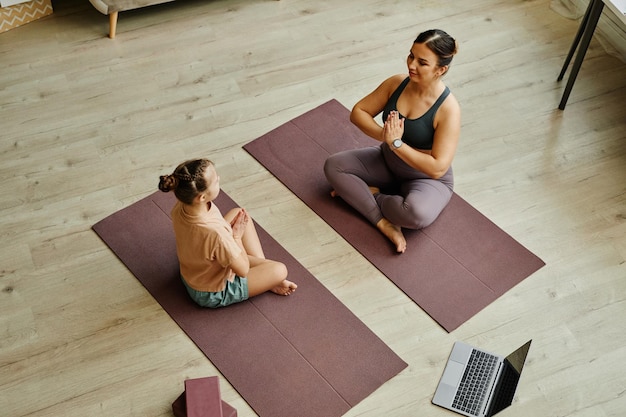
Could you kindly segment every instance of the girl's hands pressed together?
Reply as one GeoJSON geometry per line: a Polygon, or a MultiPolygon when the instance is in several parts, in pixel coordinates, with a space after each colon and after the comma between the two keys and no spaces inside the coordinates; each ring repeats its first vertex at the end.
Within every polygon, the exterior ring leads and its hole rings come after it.
{"type": "Polygon", "coordinates": [[[242,238],[244,234],[247,224],[249,220],[249,214],[242,208],[236,215],[234,219],[232,220],[231,225],[233,232],[233,237],[236,239],[242,238]]]}

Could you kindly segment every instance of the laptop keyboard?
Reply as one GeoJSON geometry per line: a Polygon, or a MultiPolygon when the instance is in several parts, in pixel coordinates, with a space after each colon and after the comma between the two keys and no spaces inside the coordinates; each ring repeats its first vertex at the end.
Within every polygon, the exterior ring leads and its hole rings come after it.
{"type": "Polygon", "coordinates": [[[464,412],[474,415],[478,415],[480,411],[489,388],[488,384],[495,369],[497,364],[497,357],[481,351],[473,350],[455,397],[453,401],[453,407],[464,412]]]}

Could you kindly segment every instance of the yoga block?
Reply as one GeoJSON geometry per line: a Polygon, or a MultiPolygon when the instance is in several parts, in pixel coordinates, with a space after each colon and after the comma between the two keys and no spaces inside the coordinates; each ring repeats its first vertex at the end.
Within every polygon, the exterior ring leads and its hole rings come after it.
{"type": "MultiPolygon", "coordinates": [[[[173,404],[172,402],[172,411],[174,411],[174,417],[187,417],[187,404],[185,404],[185,392],[181,393],[173,404]]],[[[232,406],[222,399],[222,417],[237,417],[237,410],[232,406]]]]}
{"type": "Polygon", "coordinates": [[[219,381],[218,377],[209,377],[205,378],[191,379],[185,381],[185,391],[176,399],[172,405],[172,409],[175,417],[237,417],[237,410],[227,403],[221,400],[221,395],[219,389],[219,381]]]}
{"type": "MultiPolygon", "coordinates": [[[[187,417],[186,403],[185,398],[186,393],[184,391],[174,402],[172,405],[173,412],[175,417],[187,417]]],[[[222,409],[222,413],[223,417],[237,417],[237,410],[229,404],[223,400],[221,401],[222,409]]]]}
{"type": "Polygon", "coordinates": [[[6,0],[8,1],[2,1],[2,7],[0,7],[0,34],[14,28],[41,18],[48,15],[52,14],[53,10],[51,0],[35,0],[23,3],[15,4],[17,1],[6,0]]]}

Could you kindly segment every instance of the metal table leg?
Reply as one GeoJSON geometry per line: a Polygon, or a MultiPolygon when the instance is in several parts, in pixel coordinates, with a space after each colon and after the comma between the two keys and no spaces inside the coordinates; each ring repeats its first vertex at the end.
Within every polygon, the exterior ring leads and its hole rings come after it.
{"type": "Polygon", "coordinates": [[[561,81],[574,53],[578,45],[578,52],[574,61],[572,69],[567,82],[566,87],[559,105],[559,109],[564,110],[566,104],[581,66],[590,42],[605,4],[600,0],[591,0],[580,26],[557,81],[561,81]]]}

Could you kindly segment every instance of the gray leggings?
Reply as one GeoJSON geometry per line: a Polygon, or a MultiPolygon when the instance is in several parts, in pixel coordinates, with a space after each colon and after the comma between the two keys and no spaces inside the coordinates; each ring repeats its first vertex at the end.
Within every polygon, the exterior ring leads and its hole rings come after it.
{"type": "Polygon", "coordinates": [[[409,166],[390,150],[386,143],[379,146],[344,151],[330,156],[325,162],[324,171],[327,179],[338,195],[375,225],[384,217],[395,225],[410,229],[420,229],[429,225],[435,220],[451,198],[453,191],[453,172],[451,167],[440,179],[433,179],[409,166]],[[374,196],[368,186],[377,187],[382,191],[374,196]]]}

